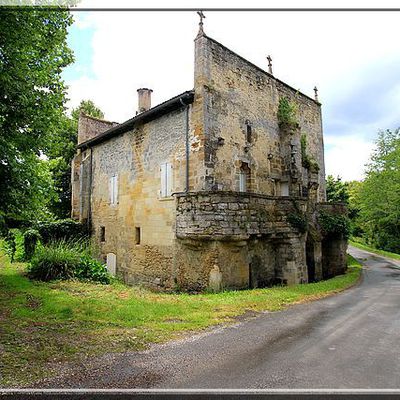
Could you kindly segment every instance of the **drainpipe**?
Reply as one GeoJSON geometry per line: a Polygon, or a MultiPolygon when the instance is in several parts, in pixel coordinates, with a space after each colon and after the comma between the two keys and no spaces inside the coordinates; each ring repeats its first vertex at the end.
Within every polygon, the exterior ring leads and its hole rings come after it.
{"type": "Polygon", "coordinates": [[[185,188],[185,192],[189,192],[189,104],[184,103],[184,102],[181,98],[180,100],[181,104],[185,106],[186,114],[185,138],[186,156],[186,171],[185,188]]]}
{"type": "Polygon", "coordinates": [[[92,163],[93,159],[93,148],[91,148],[90,151],[90,167],[89,171],[90,171],[89,181],[88,200],[88,211],[87,226],[89,234],[91,235],[91,231],[92,227],[91,225],[92,221],[91,211],[92,211],[91,203],[92,193],[92,183],[93,167],[92,163]]]}

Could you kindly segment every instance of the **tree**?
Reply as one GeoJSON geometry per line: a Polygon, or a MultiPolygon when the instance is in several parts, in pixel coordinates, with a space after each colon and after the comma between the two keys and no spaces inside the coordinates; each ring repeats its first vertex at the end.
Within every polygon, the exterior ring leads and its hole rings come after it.
{"type": "Polygon", "coordinates": [[[61,76],[62,69],[73,61],[72,53],[66,42],[68,26],[73,22],[69,12],[65,10],[32,8],[22,12],[15,9],[2,9],[0,21],[0,190],[0,214],[6,222],[18,219],[34,219],[45,212],[47,195],[51,190],[51,181],[47,164],[40,158],[50,134],[59,124],[64,111],[65,89],[61,76]]]}
{"type": "Polygon", "coordinates": [[[64,115],[57,130],[53,133],[52,138],[47,145],[46,154],[50,160],[50,168],[53,175],[54,182],[54,186],[58,196],[54,198],[50,204],[50,210],[59,218],[65,218],[70,217],[71,211],[71,163],[76,151],[77,140],[78,122],[80,112],[93,117],[100,118],[104,118],[103,112],[90,100],[82,100],[79,106],[71,111],[71,118],[64,115]]]}
{"type": "Polygon", "coordinates": [[[349,196],[348,189],[348,185],[346,182],[342,182],[341,178],[339,176],[335,179],[332,175],[328,175],[326,182],[327,202],[342,202],[348,204],[349,196]]]}
{"type": "Polygon", "coordinates": [[[379,132],[375,150],[373,152],[370,162],[367,167],[366,178],[361,187],[359,195],[360,203],[360,218],[368,241],[375,246],[389,251],[400,252],[400,128],[393,131],[389,130],[379,132]]]}

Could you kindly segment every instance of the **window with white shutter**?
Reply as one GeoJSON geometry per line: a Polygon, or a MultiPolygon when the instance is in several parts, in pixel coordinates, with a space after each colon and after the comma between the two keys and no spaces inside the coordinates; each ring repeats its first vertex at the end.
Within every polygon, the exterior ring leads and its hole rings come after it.
{"type": "Polygon", "coordinates": [[[162,163],[160,167],[160,185],[161,183],[160,197],[170,197],[172,194],[173,177],[172,172],[172,167],[171,163],[162,163]]]}
{"type": "Polygon", "coordinates": [[[109,199],[110,205],[116,205],[118,202],[118,175],[114,175],[116,176],[112,176],[109,181],[109,199]]]}

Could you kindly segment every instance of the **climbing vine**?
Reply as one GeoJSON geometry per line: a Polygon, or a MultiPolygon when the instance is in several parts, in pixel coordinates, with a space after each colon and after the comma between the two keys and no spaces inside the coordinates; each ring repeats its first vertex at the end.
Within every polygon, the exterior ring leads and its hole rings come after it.
{"type": "Polygon", "coordinates": [[[287,218],[288,222],[301,233],[303,233],[307,232],[308,226],[308,222],[306,216],[301,212],[296,212],[294,213],[290,213],[287,218]]]}
{"type": "Polygon", "coordinates": [[[316,160],[311,156],[307,153],[307,139],[305,134],[304,133],[301,137],[301,148],[302,166],[307,169],[311,172],[315,172],[316,173],[318,172],[320,168],[316,160]]]}
{"type": "Polygon", "coordinates": [[[345,215],[341,214],[337,215],[325,212],[320,212],[318,217],[318,221],[322,229],[325,236],[329,236],[340,237],[342,236],[347,239],[350,234],[350,222],[349,218],[345,215]]]}

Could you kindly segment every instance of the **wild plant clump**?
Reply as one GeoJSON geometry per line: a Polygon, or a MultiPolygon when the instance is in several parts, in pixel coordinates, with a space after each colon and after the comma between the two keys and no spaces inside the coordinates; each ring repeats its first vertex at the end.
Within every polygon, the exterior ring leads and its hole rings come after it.
{"type": "Polygon", "coordinates": [[[73,279],[73,278],[98,282],[105,284],[110,283],[110,276],[107,271],[105,265],[91,257],[85,242],[79,241],[73,242],[61,241],[52,242],[45,246],[37,246],[36,250],[28,266],[28,276],[32,279],[44,281],[73,279]]]}
{"type": "Polygon", "coordinates": [[[285,125],[296,126],[298,125],[297,116],[297,108],[296,104],[292,102],[286,97],[282,97],[279,101],[277,117],[278,117],[278,121],[280,125],[285,125]]]}

